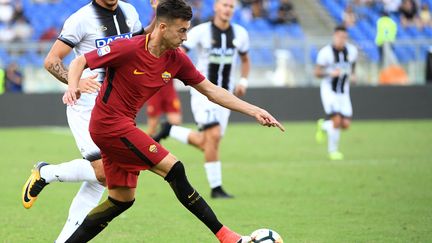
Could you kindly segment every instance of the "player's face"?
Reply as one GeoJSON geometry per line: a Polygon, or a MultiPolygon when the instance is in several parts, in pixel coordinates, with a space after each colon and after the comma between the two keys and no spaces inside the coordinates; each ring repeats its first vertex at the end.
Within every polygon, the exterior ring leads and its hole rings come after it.
{"type": "Polygon", "coordinates": [[[215,2],[214,8],[215,14],[215,18],[216,18],[223,21],[224,22],[229,22],[231,19],[233,15],[234,11],[234,0],[219,0],[215,2]]]}
{"type": "Polygon", "coordinates": [[[96,2],[100,5],[105,8],[110,9],[112,10],[116,8],[118,3],[118,0],[96,0],[96,2]]]}
{"type": "Polygon", "coordinates": [[[190,21],[185,20],[181,19],[175,19],[175,20],[168,22],[163,30],[164,34],[163,35],[165,43],[168,47],[169,48],[174,49],[180,47],[183,42],[187,40],[187,30],[189,29],[190,25],[190,21]]]}
{"type": "Polygon", "coordinates": [[[334,33],[333,38],[333,45],[338,49],[342,49],[346,44],[348,39],[348,35],[347,32],[343,31],[338,31],[334,33]]]}

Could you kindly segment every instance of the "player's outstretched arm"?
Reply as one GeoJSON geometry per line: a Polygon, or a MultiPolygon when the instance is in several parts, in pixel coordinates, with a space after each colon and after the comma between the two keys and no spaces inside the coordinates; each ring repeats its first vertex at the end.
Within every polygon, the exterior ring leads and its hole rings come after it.
{"type": "Polygon", "coordinates": [[[81,75],[82,75],[84,69],[85,69],[87,62],[83,54],[73,60],[70,65],[70,68],[68,74],[68,88],[65,92],[63,98],[63,103],[69,105],[73,105],[75,104],[77,99],[79,99],[81,92],[79,88],[78,87],[81,75]]]}
{"type": "Polygon", "coordinates": [[[220,87],[213,84],[209,80],[205,79],[204,81],[192,87],[197,90],[204,95],[208,97],[209,100],[220,105],[229,109],[237,111],[253,117],[258,121],[261,125],[271,127],[278,127],[281,131],[285,131],[285,128],[269,113],[265,110],[253,105],[238,98],[226,90],[220,87]]]}

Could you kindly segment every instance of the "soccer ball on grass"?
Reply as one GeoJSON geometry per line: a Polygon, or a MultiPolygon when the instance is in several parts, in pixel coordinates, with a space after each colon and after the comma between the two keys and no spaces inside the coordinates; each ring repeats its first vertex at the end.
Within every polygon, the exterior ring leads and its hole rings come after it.
{"type": "Polygon", "coordinates": [[[252,241],[250,242],[259,243],[283,243],[283,241],[281,237],[276,231],[269,229],[260,229],[253,231],[251,235],[252,241]]]}

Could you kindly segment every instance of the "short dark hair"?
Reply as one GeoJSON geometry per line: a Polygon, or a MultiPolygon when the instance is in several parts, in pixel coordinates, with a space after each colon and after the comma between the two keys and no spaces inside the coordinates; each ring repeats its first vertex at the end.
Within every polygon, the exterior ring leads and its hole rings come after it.
{"type": "Polygon", "coordinates": [[[347,28],[345,26],[339,25],[335,27],[334,32],[343,31],[343,32],[347,32],[347,28]]]}
{"type": "Polygon", "coordinates": [[[158,5],[156,11],[156,19],[165,18],[168,20],[181,19],[189,21],[191,20],[193,15],[191,6],[188,4],[183,0],[161,0],[158,5]]]}

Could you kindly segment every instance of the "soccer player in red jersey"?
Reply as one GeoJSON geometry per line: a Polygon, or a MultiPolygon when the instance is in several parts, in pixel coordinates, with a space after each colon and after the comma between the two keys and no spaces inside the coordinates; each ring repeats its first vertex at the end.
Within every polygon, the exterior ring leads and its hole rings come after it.
{"type": "Polygon", "coordinates": [[[157,92],[146,102],[147,106],[146,112],[147,114],[147,134],[151,136],[155,135],[161,116],[165,113],[167,121],[171,124],[178,125],[182,123],[181,103],[174,86],[174,82],[170,81],[166,86],[164,86],[157,92]]]}
{"type": "Polygon", "coordinates": [[[152,33],[148,35],[114,41],[108,46],[98,49],[77,58],[70,64],[68,88],[63,97],[63,103],[73,106],[81,94],[78,85],[81,73],[87,65],[91,69],[105,67],[107,72],[105,80],[98,96],[92,113],[89,130],[93,140],[101,150],[109,198],[92,210],[74,233],[66,242],[87,242],[103,230],[110,221],[133,205],[138,176],[141,170],[149,170],[165,179],[171,187],[179,201],[211,230],[222,243],[250,242],[250,237],[241,236],[223,225],[206,202],[188,181],[183,164],[178,159],[145,133],[136,127],[135,118],[139,110],[150,97],[175,77],[196,89],[214,102],[228,108],[254,117],[260,124],[270,127],[277,127],[284,132],[284,127],[271,115],[266,111],[239,99],[224,89],[213,84],[198,72],[187,56],[178,48],[187,38],[187,33],[192,15],[191,7],[183,0],[166,0],[157,5],[156,18],[156,26],[152,33]]]}

